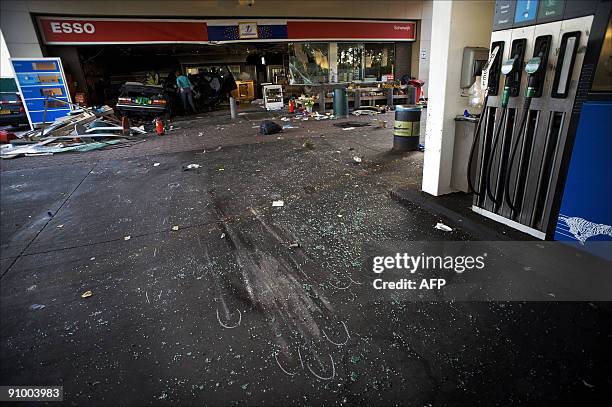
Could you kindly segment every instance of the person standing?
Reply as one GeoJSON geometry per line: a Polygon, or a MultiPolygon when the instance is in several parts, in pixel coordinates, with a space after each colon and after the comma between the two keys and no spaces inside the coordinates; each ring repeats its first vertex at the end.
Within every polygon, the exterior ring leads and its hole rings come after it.
{"type": "Polygon", "coordinates": [[[188,102],[193,113],[196,113],[196,109],[193,100],[193,86],[188,77],[184,75],[177,71],[175,76],[177,76],[176,81],[179,92],[181,96],[185,114],[187,114],[187,108],[188,102]]]}

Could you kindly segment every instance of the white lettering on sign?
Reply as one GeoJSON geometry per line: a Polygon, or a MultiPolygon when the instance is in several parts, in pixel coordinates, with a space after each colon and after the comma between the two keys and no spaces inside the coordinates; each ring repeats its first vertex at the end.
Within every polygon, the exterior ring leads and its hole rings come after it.
{"type": "Polygon", "coordinates": [[[403,30],[410,31],[410,26],[406,25],[407,26],[402,26],[394,25],[394,30],[403,30]]]}
{"type": "Polygon", "coordinates": [[[93,34],[95,31],[95,26],[91,23],[85,23],[73,22],[75,23],[65,22],[62,23],[58,22],[50,22],[51,31],[54,33],[60,33],[69,34],[73,33],[78,34],[93,34]]]}

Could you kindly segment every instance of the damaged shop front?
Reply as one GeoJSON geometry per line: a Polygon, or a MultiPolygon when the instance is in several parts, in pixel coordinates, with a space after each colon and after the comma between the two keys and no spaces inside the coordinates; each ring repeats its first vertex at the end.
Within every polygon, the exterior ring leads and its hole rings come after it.
{"type": "Polygon", "coordinates": [[[38,27],[47,56],[61,57],[73,99],[82,105],[107,105],[115,107],[127,82],[162,87],[174,114],[183,114],[176,88],[176,74],[185,74],[194,83],[197,109],[202,112],[222,106],[228,92],[240,103],[262,103],[265,85],[280,85],[285,100],[307,95],[322,109],[321,102],[332,104],[332,90],[337,87],[347,88],[349,101],[355,106],[415,103],[414,94],[406,84],[409,78],[417,75],[412,69],[412,44],[416,39],[416,25],[415,21],[301,20],[258,19],[247,21],[229,20],[88,18],[37,16],[38,27]],[[226,76],[231,76],[237,86],[224,87],[226,76]]]}

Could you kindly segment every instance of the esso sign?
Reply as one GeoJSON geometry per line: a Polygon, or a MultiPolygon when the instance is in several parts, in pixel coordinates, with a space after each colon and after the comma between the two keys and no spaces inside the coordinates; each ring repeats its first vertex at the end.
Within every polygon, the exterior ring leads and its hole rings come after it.
{"type": "Polygon", "coordinates": [[[91,23],[69,22],[51,22],[50,25],[51,31],[54,33],[75,34],[93,34],[95,31],[95,26],[91,23]]]}

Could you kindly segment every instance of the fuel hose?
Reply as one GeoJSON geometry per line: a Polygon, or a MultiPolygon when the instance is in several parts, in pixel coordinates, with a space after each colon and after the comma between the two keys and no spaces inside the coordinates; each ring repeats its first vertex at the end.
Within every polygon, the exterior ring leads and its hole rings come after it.
{"type": "Polygon", "coordinates": [[[474,153],[480,137],[480,132],[482,121],[486,111],[488,99],[488,94],[484,99],[483,105],[482,112],[476,125],[472,144],[468,160],[467,173],[467,178],[469,190],[473,193],[480,197],[482,197],[484,193],[483,191],[477,191],[475,187],[471,176],[474,157],[474,153]]]}
{"type": "MultiPolygon", "coordinates": [[[[529,96],[525,101],[523,109],[523,116],[519,127],[516,141],[512,149],[506,173],[504,185],[505,197],[505,201],[514,213],[520,211],[520,203],[515,202],[516,198],[521,195],[518,190],[515,197],[511,198],[510,193],[510,183],[509,183],[513,165],[516,158],[516,154],[519,146],[524,135],[526,123],[530,107],[531,99],[529,96]]],[[[517,168],[517,182],[519,182],[519,178],[521,174],[521,168],[517,168]]]]}
{"type": "Polygon", "coordinates": [[[502,127],[503,127],[507,109],[505,106],[502,111],[498,127],[494,135],[492,142],[492,148],[486,168],[485,175],[485,180],[486,192],[489,198],[497,205],[501,204],[501,199],[497,195],[497,187],[494,195],[492,192],[492,189],[490,184],[492,163],[495,156],[495,153],[499,139],[500,132],[502,127]]]}

